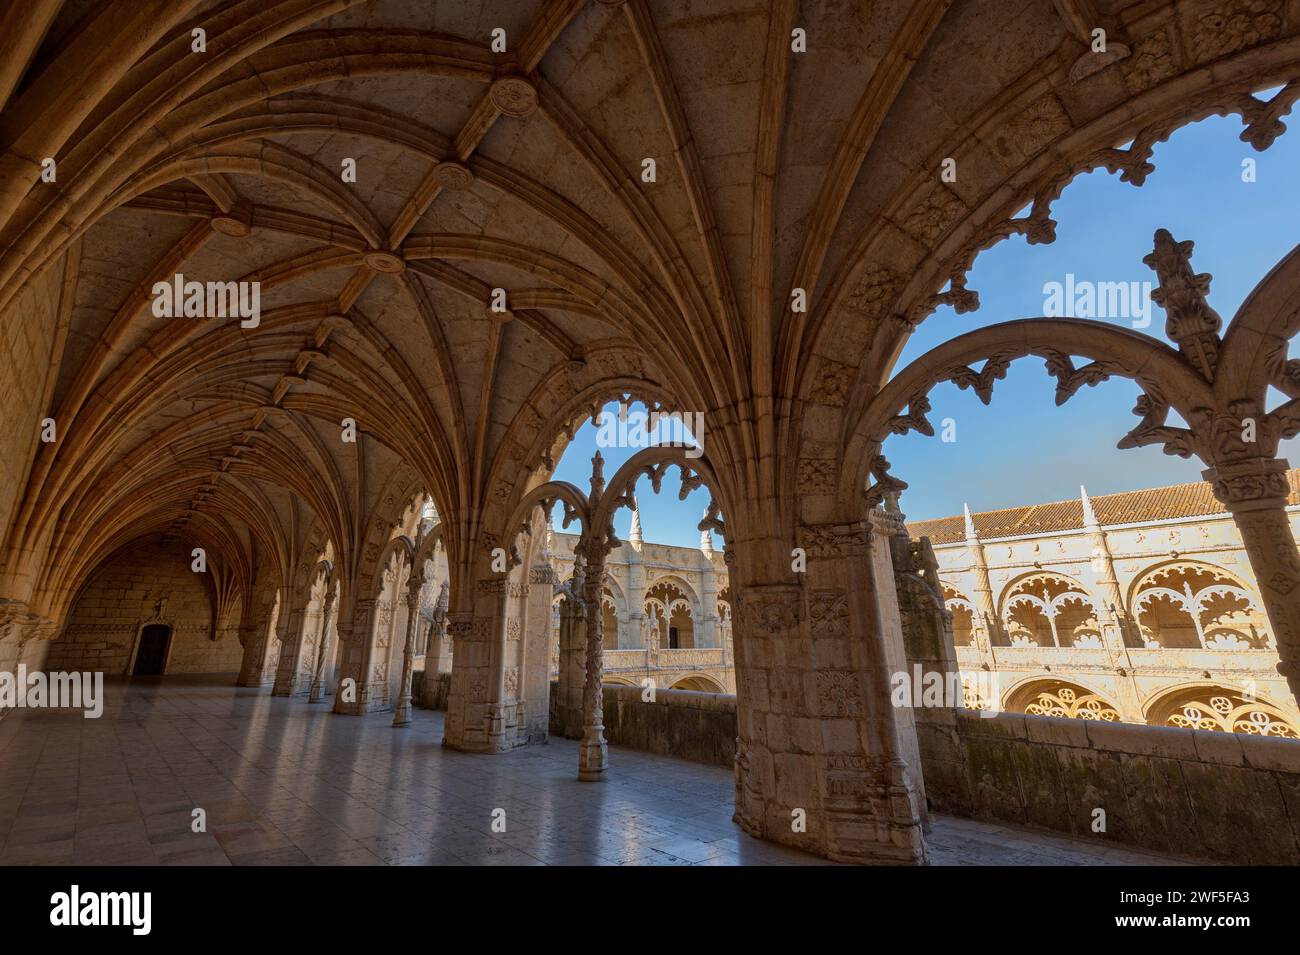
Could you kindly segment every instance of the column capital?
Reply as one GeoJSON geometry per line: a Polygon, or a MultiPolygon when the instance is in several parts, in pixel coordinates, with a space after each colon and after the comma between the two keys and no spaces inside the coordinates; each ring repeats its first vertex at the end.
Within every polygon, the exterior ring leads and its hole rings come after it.
{"type": "Polygon", "coordinates": [[[1290,490],[1286,475],[1289,465],[1285,459],[1260,457],[1225,463],[1202,471],[1203,478],[1212,484],[1215,497],[1233,513],[1285,507],[1290,490]]]}

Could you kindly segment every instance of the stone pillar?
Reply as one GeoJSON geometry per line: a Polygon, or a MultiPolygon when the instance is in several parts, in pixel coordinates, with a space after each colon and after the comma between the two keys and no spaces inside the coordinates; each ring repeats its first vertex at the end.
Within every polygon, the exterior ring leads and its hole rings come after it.
{"type": "Polygon", "coordinates": [[[300,669],[300,657],[304,643],[305,608],[295,608],[290,614],[286,639],[282,640],[279,660],[272,692],[272,696],[294,696],[299,690],[298,676],[300,669]]]}
{"type": "Polygon", "coordinates": [[[718,589],[716,572],[710,555],[702,553],[701,560],[700,593],[701,604],[700,615],[695,627],[695,646],[700,647],[714,648],[720,646],[718,630],[717,601],[718,589]]]}
{"type": "Polygon", "coordinates": [[[368,675],[375,622],[376,601],[374,597],[356,601],[351,621],[339,615],[336,625],[339,641],[339,662],[335,695],[332,712],[347,715],[359,715],[366,712],[369,695],[368,675]]]}
{"type": "Polygon", "coordinates": [[[580,746],[579,779],[583,781],[597,781],[602,779],[608,764],[607,744],[603,734],[603,617],[602,598],[607,550],[601,541],[587,541],[580,544],[586,557],[583,595],[586,612],[586,641],[585,674],[582,699],[583,735],[580,746]]]}
{"type": "Polygon", "coordinates": [[[557,732],[565,738],[578,739],[582,738],[583,715],[582,703],[586,664],[586,618],[583,608],[582,587],[580,565],[575,564],[575,577],[566,590],[565,598],[561,603],[559,638],[559,658],[556,711],[558,720],[557,732]]]}
{"type": "Polygon", "coordinates": [[[1099,622],[1110,661],[1117,675],[1116,685],[1118,689],[1116,704],[1125,720],[1142,723],[1141,693],[1137,687],[1128,650],[1130,642],[1141,646],[1140,635],[1134,621],[1130,618],[1117,577],[1105,532],[1101,528],[1085,488],[1080,486],[1084,530],[1089,543],[1091,555],[1091,568],[1103,601],[1102,618],[1099,622]]]}
{"type": "MultiPolygon", "coordinates": [[[[750,834],[847,862],[925,862],[915,728],[910,711],[891,707],[891,675],[907,668],[886,540],[874,539],[864,522],[803,528],[799,539],[809,559],[802,583],[747,581],[739,573],[730,577],[740,616],[736,628],[739,744],[737,822],[750,834]]],[[[789,566],[788,540],[747,541],[753,552],[736,569],[789,566]]]]}
{"type": "Polygon", "coordinates": [[[526,598],[523,625],[523,645],[521,659],[521,691],[524,716],[523,736],[526,743],[546,743],[549,729],[549,697],[550,635],[552,602],[555,589],[555,571],[544,556],[529,571],[529,590],[526,598]]]}
{"type": "Polygon", "coordinates": [[[326,592],[323,606],[321,630],[317,640],[312,681],[310,687],[308,702],[313,703],[321,702],[324,695],[324,684],[323,675],[330,650],[329,633],[331,625],[331,617],[334,610],[335,596],[335,588],[329,587],[326,592]]]}
{"type": "Polygon", "coordinates": [[[453,644],[453,666],[443,745],[448,748],[472,752],[489,752],[488,731],[490,720],[488,693],[489,665],[486,632],[488,621],[475,619],[474,611],[455,611],[448,614],[448,635],[453,644]],[[475,631],[481,624],[481,632],[475,631]]]}
{"type": "Polygon", "coordinates": [[[236,682],[238,686],[253,687],[261,687],[266,685],[267,655],[270,642],[270,627],[269,614],[263,614],[255,623],[245,627],[241,624],[241,642],[243,649],[240,671],[236,682]]]}
{"type": "Polygon", "coordinates": [[[423,583],[422,576],[413,571],[408,579],[406,601],[408,612],[402,654],[402,666],[399,696],[394,709],[393,727],[408,726],[411,722],[411,711],[412,681],[416,632],[419,619],[420,594],[423,583]]]}
{"type": "Polygon", "coordinates": [[[1286,680],[1296,701],[1300,706],[1300,556],[1285,508],[1289,491],[1286,475],[1288,464],[1284,459],[1253,458],[1204,470],[1203,475],[1212,485],[1216,496],[1232,514],[1260,589],[1260,593],[1273,633],[1279,658],[1277,670],[1286,680]]]}
{"type": "Polygon", "coordinates": [[[973,640],[982,662],[996,669],[993,648],[1001,631],[1000,623],[994,603],[986,555],[973,523],[968,507],[963,504],[967,547],[971,556],[975,582],[973,597],[975,609],[973,624],[973,640]]]}
{"type": "Polygon", "coordinates": [[[439,595],[434,607],[429,627],[425,653],[425,675],[421,704],[427,708],[435,709],[445,705],[439,675],[442,671],[442,659],[445,653],[447,608],[449,596],[449,584],[445,579],[440,588],[439,595]]]}

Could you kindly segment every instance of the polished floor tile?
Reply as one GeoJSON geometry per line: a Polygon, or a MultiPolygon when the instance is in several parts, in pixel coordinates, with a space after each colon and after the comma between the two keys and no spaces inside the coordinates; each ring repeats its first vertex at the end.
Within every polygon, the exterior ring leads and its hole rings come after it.
{"type": "MultiPolygon", "coordinates": [[[[223,678],[110,684],[103,718],[88,721],[78,713],[19,710],[0,720],[0,864],[116,865],[819,865],[825,860],[748,837],[730,820],[734,790],[730,771],[612,746],[609,779],[596,785],[576,781],[577,743],[560,739],[495,757],[458,753],[441,747],[443,714],[416,709],[412,726],[394,730],[390,714],[350,717],[330,715],[328,708],[229,685],[223,678]]],[[[1164,857],[996,824],[939,817],[929,838],[933,863],[956,865],[1116,865],[1172,862],[1164,857]]]]}

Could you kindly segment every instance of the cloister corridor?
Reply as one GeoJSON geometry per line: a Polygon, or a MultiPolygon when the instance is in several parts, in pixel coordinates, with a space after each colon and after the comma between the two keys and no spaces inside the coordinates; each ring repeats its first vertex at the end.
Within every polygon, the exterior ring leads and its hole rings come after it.
{"type": "MultiPolygon", "coordinates": [[[[443,713],[417,709],[407,731],[394,732],[389,714],[377,713],[351,719],[331,718],[327,708],[231,685],[220,677],[185,677],[110,683],[103,718],[86,721],[79,712],[26,709],[0,722],[0,865],[40,864],[111,865],[829,865],[825,859],[750,837],[732,822],[734,783],[727,770],[613,746],[605,785],[583,785],[572,774],[579,743],[557,738],[496,757],[443,749],[443,713]],[[207,812],[207,833],[190,831],[195,806],[207,812]],[[492,832],[492,811],[505,808],[506,832],[492,832]]],[[[1178,864],[1170,857],[996,824],[938,816],[929,838],[932,865],[1117,865],[1178,864]]]]}

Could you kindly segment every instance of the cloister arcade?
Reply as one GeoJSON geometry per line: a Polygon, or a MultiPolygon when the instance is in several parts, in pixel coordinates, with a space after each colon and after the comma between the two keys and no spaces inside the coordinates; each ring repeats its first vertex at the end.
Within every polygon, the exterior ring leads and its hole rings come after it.
{"type": "Polygon", "coordinates": [[[1198,728],[1295,728],[1300,685],[1300,567],[1279,443],[1300,433],[1300,368],[1288,352],[1300,324],[1300,250],[1260,267],[1258,287],[1226,323],[1206,300],[1215,261],[1193,260],[1193,236],[1156,231],[1148,257],[1164,332],[1078,318],[999,319],[900,363],[908,338],[940,308],[975,312],[980,296],[967,280],[977,255],[1006,238],[1053,242],[1053,204],[1076,175],[1101,169],[1137,186],[1154,174],[1153,149],[1182,126],[1209,116],[1239,116],[1243,149],[1267,150],[1300,93],[1300,11],[1282,0],[1029,1],[1012,17],[995,2],[741,3],[725,11],[645,0],[536,0],[432,5],[405,0],[158,0],[98,5],[39,0],[0,13],[7,54],[0,75],[0,378],[9,426],[0,438],[0,669],[119,657],[146,619],[188,628],[183,658],[304,706],[329,698],[330,721],[391,710],[397,727],[411,723],[414,689],[445,711],[442,746],[490,758],[561,735],[580,739],[579,780],[617,773],[604,736],[603,679],[641,682],[630,656],[683,654],[669,684],[735,690],[734,821],[746,834],[844,862],[921,864],[927,860],[927,740],[962,717],[890,704],[890,678],[921,658],[1024,675],[1015,703],[1048,714],[1198,728]],[[1141,387],[1136,423],[1115,423],[1116,440],[1196,459],[1243,543],[1248,567],[1154,558],[1130,579],[1105,570],[1109,531],[1085,519],[1069,538],[1092,576],[1022,560],[1004,582],[978,534],[962,535],[960,577],[904,526],[899,496],[935,475],[891,473],[885,444],[904,433],[932,434],[930,391],[946,383],[990,399],[1010,364],[1044,361],[1060,402],[1114,377],[1141,387]],[[698,447],[646,447],[607,476],[598,456],[587,489],[553,477],[569,436],[603,404],[629,396],[653,408],[702,416],[698,447]],[[671,474],[706,503],[695,577],[657,572],[614,533],[614,517],[671,474]],[[128,556],[157,580],[184,580],[187,553],[203,582],[170,603],[124,590],[120,621],[72,634],[73,613],[128,556]],[[257,314],[167,313],[160,294],[190,278],[257,294],[257,314]],[[1181,654],[1190,673],[1237,661],[1258,694],[1219,676],[1153,696],[1152,654],[1181,654]],[[1123,42],[1094,54],[1089,17],[1123,42]],[[552,512],[574,530],[549,534],[552,512]]]}

